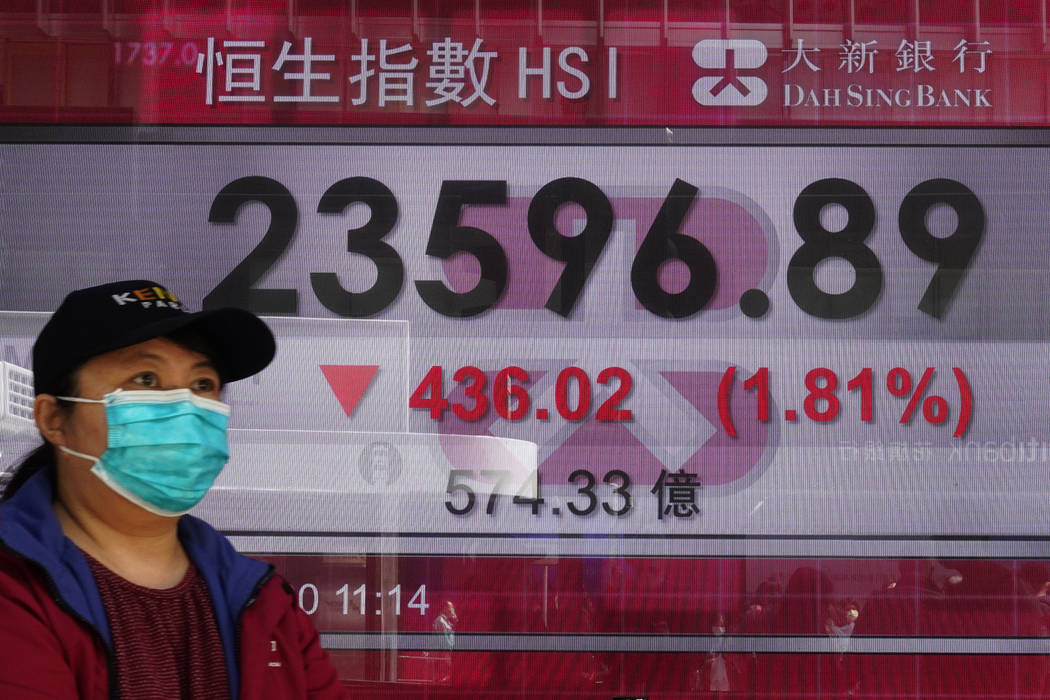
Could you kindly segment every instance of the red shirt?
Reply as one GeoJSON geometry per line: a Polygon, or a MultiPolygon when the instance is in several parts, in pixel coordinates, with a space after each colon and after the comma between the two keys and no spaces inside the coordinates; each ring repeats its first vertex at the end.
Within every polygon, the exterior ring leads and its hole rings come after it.
{"type": "Polygon", "coordinates": [[[139,586],[122,578],[85,553],[95,579],[110,624],[120,697],[141,700],[167,700],[173,698],[192,700],[228,700],[230,696],[223,647],[206,584],[192,563],[182,581],[170,589],[155,589],[139,586]]]}

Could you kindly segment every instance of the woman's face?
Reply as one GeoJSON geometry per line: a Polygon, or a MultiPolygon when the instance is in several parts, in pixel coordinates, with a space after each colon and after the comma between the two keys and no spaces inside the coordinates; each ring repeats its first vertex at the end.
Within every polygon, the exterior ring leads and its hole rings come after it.
{"type": "MultiPolygon", "coordinates": [[[[217,370],[207,357],[165,338],[156,338],[138,344],[99,355],[86,362],[77,372],[76,383],[81,398],[99,399],[117,389],[130,390],[164,390],[188,388],[204,398],[218,399],[221,385],[217,370]]],[[[107,446],[107,428],[104,405],[77,403],[70,412],[63,432],[66,439],[65,447],[94,456],[100,456],[107,446]]]]}
{"type": "MultiPolygon", "coordinates": [[[[98,399],[116,390],[166,390],[187,388],[205,398],[219,400],[221,384],[218,371],[206,355],[186,348],[166,338],[157,338],[96,356],[81,366],[74,376],[79,398],[98,399]]],[[[108,429],[104,404],[76,403],[61,408],[53,397],[42,395],[37,397],[37,421],[42,434],[50,442],[87,455],[98,457],[107,449],[108,429]]],[[[90,473],[92,462],[83,458],[58,452],[56,456],[59,468],[59,500],[74,498],[100,512],[112,508],[125,508],[132,505],[90,473]]],[[[131,506],[145,514],[145,510],[131,506]]]]}

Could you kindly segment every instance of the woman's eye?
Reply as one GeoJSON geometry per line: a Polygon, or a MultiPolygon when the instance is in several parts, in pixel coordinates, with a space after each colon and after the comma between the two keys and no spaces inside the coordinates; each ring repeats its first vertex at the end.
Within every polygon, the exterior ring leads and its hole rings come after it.
{"type": "Polygon", "coordinates": [[[159,386],[159,379],[153,372],[143,372],[132,379],[133,382],[147,388],[154,388],[159,386]]]}
{"type": "Polygon", "coordinates": [[[194,381],[192,388],[195,392],[202,393],[207,393],[217,391],[218,385],[216,381],[210,378],[202,378],[194,381]]]}

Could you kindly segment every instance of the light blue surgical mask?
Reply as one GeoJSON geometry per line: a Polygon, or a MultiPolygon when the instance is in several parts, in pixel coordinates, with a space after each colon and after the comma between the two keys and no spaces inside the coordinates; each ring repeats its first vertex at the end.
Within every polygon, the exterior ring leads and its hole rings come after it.
{"type": "Polygon", "coordinates": [[[148,511],[164,516],[178,516],[188,511],[202,499],[228,461],[229,455],[226,432],[230,407],[219,401],[200,397],[188,389],[123,391],[118,389],[98,400],[62,396],[57,398],[69,401],[104,404],[108,426],[107,448],[99,458],[60,446],[61,451],[95,462],[91,471],[116,492],[148,511]]]}

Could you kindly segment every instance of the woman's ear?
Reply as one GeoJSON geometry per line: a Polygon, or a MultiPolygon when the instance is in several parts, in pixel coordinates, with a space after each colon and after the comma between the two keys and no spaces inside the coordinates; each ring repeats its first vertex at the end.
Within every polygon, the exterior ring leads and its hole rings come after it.
{"type": "Polygon", "coordinates": [[[40,433],[45,440],[56,445],[65,445],[64,429],[68,414],[59,404],[58,398],[49,394],[40,394],[35,397],[34,404],[34,419],[40,433]]]}

